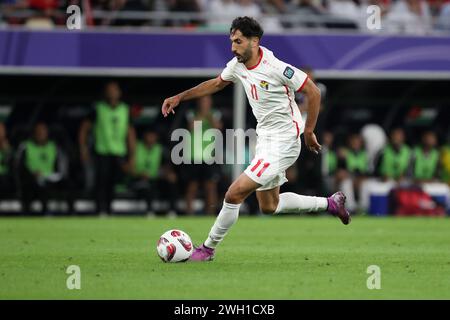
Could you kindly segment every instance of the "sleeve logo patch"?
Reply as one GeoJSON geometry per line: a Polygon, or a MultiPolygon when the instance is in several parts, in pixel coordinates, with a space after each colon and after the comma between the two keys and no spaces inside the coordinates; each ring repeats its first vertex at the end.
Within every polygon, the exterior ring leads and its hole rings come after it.
{"type": "Polygon", "coordinates": [[[290,67],[286,67],[283,73],[283,75],[289,79],[291,79],[293,76],[295,71],[291,68],[290,67]]]}

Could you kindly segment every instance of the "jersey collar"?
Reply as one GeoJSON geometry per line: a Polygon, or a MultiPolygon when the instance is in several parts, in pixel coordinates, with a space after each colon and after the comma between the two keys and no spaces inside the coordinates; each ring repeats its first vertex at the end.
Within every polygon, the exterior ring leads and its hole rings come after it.
{"type": "Polygon", "coordinates": [[[257,64],[251,67],[247,68],[247,70],[251,70],[256,68],[260,63],[262,59],[263,55],[263,51],[260,46],[259,49],[260,56],[258,61],[257,64]]]}

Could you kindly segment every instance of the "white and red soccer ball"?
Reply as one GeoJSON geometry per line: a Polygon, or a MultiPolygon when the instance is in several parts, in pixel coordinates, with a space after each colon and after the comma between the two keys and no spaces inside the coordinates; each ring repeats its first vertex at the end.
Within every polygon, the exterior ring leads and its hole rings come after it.
{"type": "Polygon", "coordinates": [[[158,241],[157,246],[157,252],[160,258],[165,262],[182,262],[187,261],[190,257],[193,251],[193,245],[191,239],[188,234],[180,230],[173,229],[166,232],[162,235],[158,241]]]}

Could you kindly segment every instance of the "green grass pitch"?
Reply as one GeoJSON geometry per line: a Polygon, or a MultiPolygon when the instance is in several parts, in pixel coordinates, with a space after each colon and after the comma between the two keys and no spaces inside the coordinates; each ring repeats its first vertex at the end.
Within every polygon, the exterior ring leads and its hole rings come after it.
{"type": "Polygon", "coordinates": [[[168,229],[179,228],[190,234],[195,244],[202,242],[214,221],[213,217],[168,219],[126,218],[0,218],[0,299],[450,299],[450,218],[381,218],[355,217],[349,226],[342,225],[339,220],[331,217],[291,217],[241,217],[217,251],[215,261],[206,263],[163,263],[157,256],[155,247],[159,236],[168,229]],[[81,270],[81,290],[68,290],[66,286],[66,270],[69,265],[78,265],[81,270]],[[366,286],[368,265],[378,265],[381,271],[381,289],[369,290],[366,286]]]}

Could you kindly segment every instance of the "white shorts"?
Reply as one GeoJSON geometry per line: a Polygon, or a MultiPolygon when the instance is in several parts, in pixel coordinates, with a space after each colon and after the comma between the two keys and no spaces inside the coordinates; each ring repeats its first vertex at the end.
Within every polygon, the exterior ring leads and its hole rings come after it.
{"type": "Polygon", "coordinates": [[[255,156],[244,172],[247,176],[257,183],[262,185],[256,191],[260,191],[272,189],[283,184],[288,181],[285,174],[286,169],[293,165],[298,158],[301,150],[301,142],[300,138],[292,138],[284,140],[274,140],[267,137],[264,138],[258,137],[255,152],[255,156]]]}

